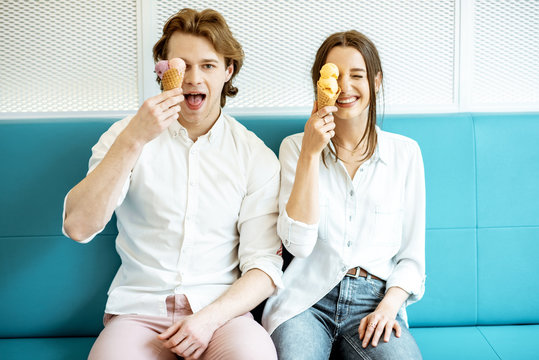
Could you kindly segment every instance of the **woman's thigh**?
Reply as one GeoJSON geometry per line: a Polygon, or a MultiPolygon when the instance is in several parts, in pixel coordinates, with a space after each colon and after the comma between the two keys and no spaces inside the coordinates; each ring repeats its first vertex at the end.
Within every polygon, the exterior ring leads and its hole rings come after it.
{"type": "Polygon", "coordinates": [[[359,334],[358,330],[360,322],[363,318],[374,311],[384,296],[386,288],[383,281],[372,279],[359,278],[354,280],[350,279],[349,288],[351,296],[349,316],[343,321],[340,333],[339,341],[335,346],[335,350],[339,355],[339,359],[349,360],[356,359],[396,359],[400,360],[417,359],[421,359],[421,354],[415,341],[408,329],[404,320],[398,314],[397,319],[401,328],[401,336],[397,338],[393,330],[389,342],[385,343],[382,336],[375,348],[370,344],[365,348],[362,347],[362,340],[359,339],[359,334]]]}
{"type": "Polygon", "coordinates": [[[324,320],[324,315],[315,309],[311,308],[283,323],[272,333],[271,337],[276,347],[279,360],[328,360],[330,355],[333,341],[333,336],[332,331],[324,320]]]}
{"type": "Polygon", "coordinates": [[[398,339],[393,331],[388,343],[384,342],[382,337],[375,348],[370,344],[364,349],[362,345],[362,340],[359,339],[358,326],[351,326],[344,332],[338,344],[336,344],[339,355],[339,359],[348,360],[359,359],[363,360],[370,359],[376,359],[415,360],[422,359],[420,351],[414,339],[406,325],[399,316],[397,319],[401,327],[401,335],[398,339]]]}

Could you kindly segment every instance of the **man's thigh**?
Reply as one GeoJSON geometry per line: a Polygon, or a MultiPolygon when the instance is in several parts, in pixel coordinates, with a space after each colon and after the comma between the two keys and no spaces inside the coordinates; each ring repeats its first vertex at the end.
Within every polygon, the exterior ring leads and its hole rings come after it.
{"type": "Polygon", "coordinates": [[[133,360],[175,360],[178,358],[174,354],[167,349],[163,347],[161,341],[157,339],[157,335],[165,330],[171,325],[170,319],[135,315],[120,315],[115,317],[108,321],[105,327],[96,340],[92,348],[88,360],[128,359],[133,360]]]}
{"type": "Polygon", "coordinates": [[[314,308],[310,308],[278,326],[271,336],[277,349],[279,360],[327,360],[330,355],[332,347],[333,337],[327,324],[322,320],[324,316],[314,308]]]}
{"type": "Polygon", "coordinates": [[[216,330],[206,350],[200,358],[202,360],[212,360],[216,359],[231,360],[257,359],[266,360],[277,360],[276,350],[269,335],[263,327],[253,319],[252,315],[249,313],[232,319],[216,330]]]}

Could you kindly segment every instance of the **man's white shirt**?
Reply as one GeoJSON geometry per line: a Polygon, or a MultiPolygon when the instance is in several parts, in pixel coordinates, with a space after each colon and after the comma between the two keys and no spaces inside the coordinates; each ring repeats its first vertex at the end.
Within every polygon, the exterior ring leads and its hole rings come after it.
{"type": "MultiPolygon", "coordinates": [[[[186,294],[194,313],[220,297],[243,273],[254,268],[264,271],[278,288],[282,287],[281,273],[282,259],[279,252],[281,244],[276,232],[280,175],[280,165],[274,153],[258,138],[233,118],[222,113],[209,132],[193,142],[188,136],[186,129],[176,122],[145,146],[125,185],[116,210],[118,233],[115,244],[122,263],[110,287],[105,312],[113,314],[142,314],[154,316],[167,316],[165,301],[167,296],[174,294],[186,294]]],[[[118,136],[128,124],[132,117],[128,117],[113,124],[92,149],[88,174],[96,168],[118,136]]],[[[82,242],[89,242],[96,234],[82,242]]]]}

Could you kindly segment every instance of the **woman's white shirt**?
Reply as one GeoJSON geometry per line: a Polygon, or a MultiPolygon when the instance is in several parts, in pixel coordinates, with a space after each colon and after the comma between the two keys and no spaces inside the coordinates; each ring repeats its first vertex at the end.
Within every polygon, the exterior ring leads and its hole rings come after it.
{"type": "Polygon", "coordinates": [[[376,127],[378,142],[373,156],[361,165],[352,180],[341,160],[336,161],[327,148],[322,152],[319,171],[319,194],[320,214],[319,223],[310,225],[291,219],[285,210],[294,182],[297,162],[300,155],[303,133],[292,135],[282,141],[279,157],[281,164],[281,187],[279,199],[280,214],[278,220],[277,230],[286,249],[295,257],[283,275],[284,287],[267,301],[262,322],[266,329],[271,333],[283,322],[306,310],[317,302],[342,280],[348,269],[358,266],[386,281],[386,290],[396,285],[411,294],[405,305],[419,300],[424,292],[425,268],[425,190],[423,160],[418,144],[413,139],[383,131],[376,127]],[[326,160],[326,166],[322,161],[322,155],[326,160]]]}

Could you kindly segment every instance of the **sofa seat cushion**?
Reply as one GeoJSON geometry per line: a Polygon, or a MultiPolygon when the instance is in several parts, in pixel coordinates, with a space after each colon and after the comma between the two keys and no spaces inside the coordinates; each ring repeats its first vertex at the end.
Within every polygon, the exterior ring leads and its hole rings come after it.
{"type": "Polygon", "coordinates": [[[492,359],[517,360],[537,359],[537,345],[536,340],[539,336],[539,325],[504,325],[502,326],[484,326],[411,328],[411,332],[415,338],[422,353],[424,360],[446,360],[463,359],[486,360],[492,359]]]}
{"type": "Polygon", "coordinates": [[[539,352],[537,342],[539,338],[539,325],[508,325],[504,326],[479,326],[480,331],[500,358],[504,360],[524,360],[539,359],[539,352]]]}
{"type": "Polygon", "coordinates": [[[411,328],[411,331],[422,353],[424,360],[450,360],[463,359],[486,360],[500,360],[488,342],[482,334],[478,327],[472,326],[466,327],[440,327],[418,328],[411,328]]]}

